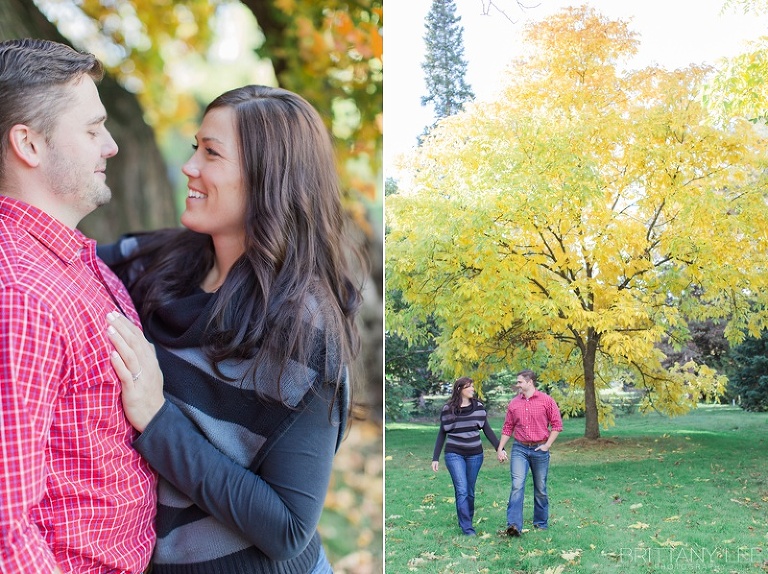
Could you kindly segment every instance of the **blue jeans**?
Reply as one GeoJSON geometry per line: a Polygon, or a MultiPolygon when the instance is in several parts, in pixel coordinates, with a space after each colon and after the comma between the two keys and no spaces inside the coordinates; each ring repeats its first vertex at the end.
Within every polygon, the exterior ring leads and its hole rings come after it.
{"type": "Polygon", "coordinates": [[[536,451],[534,447],[527,447],[515,441],[512,448],[510,460],[510,466],[512,486],[507,509],[507,526],[513,525],[522,531],[525,482],[529,468],[532,474],[534,490],[534,502],[533,523],[535,527],[548,528],[548,498],[546,485],[550,455],[548,451],[536,451]]]}
{"type": "Polygon", "coordinates": [[[467,456],[454,453],[445,453],[445,464],[451,476],[455,493],[455,502],[459,525],[463,533],[469,535],[476,533],[472,525],[474,511],[475,487],[477,477],[483,462],[483,453],[467,456]]]}

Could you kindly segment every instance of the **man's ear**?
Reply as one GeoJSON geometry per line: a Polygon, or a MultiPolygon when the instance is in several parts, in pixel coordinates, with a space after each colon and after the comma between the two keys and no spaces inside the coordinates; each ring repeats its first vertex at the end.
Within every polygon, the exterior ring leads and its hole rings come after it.
{"type": "Polygon", "coordinates": [[[42,135],[28,126],[21,124],[17,124],[10,129],[9,136],[9,147],[13,154],[22,162],[30,167],[37,167],[40,162],[40,155],[42,140],[42,135]]]}

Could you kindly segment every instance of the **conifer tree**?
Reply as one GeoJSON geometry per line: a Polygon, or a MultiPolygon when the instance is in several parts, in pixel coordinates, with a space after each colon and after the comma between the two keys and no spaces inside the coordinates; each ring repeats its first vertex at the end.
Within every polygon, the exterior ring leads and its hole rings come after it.
{"type": "Polygon", "coordinates": [[[474,94],[465,79],[468,62],[464,59],[463,28],[460,24],[461,18],[456,15],[456,7],[453,0],[433,0],[425,24],[426,32],[424,38],[426,46],[426,55],[422,67],[426,77],[427,95],[421,98],[422,105],[433,104],[436,121],[455,114],[462,110],[465,103],[474,99],[474,94]]]}

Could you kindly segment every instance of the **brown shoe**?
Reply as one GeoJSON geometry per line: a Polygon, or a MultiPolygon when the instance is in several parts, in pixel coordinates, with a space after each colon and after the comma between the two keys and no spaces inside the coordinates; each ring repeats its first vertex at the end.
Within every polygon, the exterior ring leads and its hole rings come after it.
{"type": "Polygon", "coordinates": [[[514,525],[509,525],[506,530],[506,532],[507,536],[514,537],[520,537],[520,532],[516,526],[514,525]]]}

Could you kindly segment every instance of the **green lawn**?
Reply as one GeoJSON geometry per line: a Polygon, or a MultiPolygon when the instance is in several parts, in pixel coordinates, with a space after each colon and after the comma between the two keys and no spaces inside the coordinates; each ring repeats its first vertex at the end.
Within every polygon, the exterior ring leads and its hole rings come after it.
{"type": "MultiPolygon", "coordinates": [[[[508,463],[499,464],[488,442],[476,492],[476,537],[464,537],[457,525],[451,482],[441,457],[440,471],[434,474],[429,466],[438,424],[389,424],[385,430],[385,561],[387,573],[507,573],[511,574],[630,573],[768,573],[768,414],[748,414],[735,407],[709,406],[673,420],[656,414],[617,417],[617,426],[603,432],[599,445],[583,441],[583,419],[565,420],[565,429],[553,447],[549,474],[550,530],[525,532],[520,539],[497,534],[504,527],[510,484],[508,463]]],[[[529,476],[526,494],[524,530],[531,528],[532,488],[529,476]]],[[[498,435],[503,421],[494,417],[491,424],[498,435]]]]}

